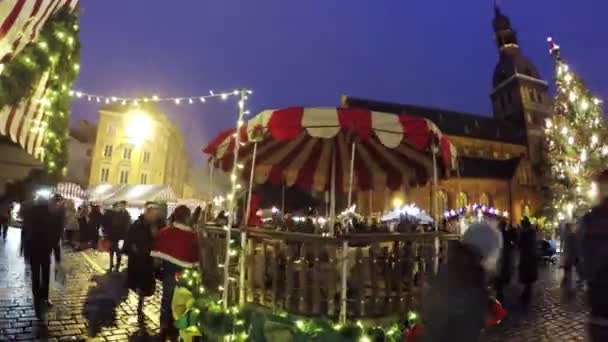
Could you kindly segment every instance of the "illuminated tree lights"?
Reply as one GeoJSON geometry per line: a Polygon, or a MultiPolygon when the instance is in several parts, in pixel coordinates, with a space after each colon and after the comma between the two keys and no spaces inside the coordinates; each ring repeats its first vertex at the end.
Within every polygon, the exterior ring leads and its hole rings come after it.
{"type": "Polygon", "coordinates": [[[60,179],[67,171],[67,147],[71,99],[69,92],[79,72],[80,67],[79,63],[80,51],[78,17],[66,7],[57,12],[46,22],[37,39],[25,48],[7,64],[3,64],[0,76],[0,107],[16,105],[25,99],[32,97],[35,89],[45,74],[48,73],[48,79],[43,97],[39,102],[46,114],[37,127],[32,128],[40,131],[43,136],[42,151],[43,160],[47,173],[52,179],[60,179]]]}
{"type": "Polygon", "coordinates": [[[553,106],[553,116],[545,121],[546,145],[547,159],[550,169],[547,185],[549,198],[549,210],[556,219],[563,219],[576,217],[585,213],[590,207],[597,196],[597,184],[591,180],[595,175],[605,169],[608,158],[608,147],[605,142],[606,134],[606,128],[602,112],[602,101],[592,95],[581,80],[570,68],[560,56],[560,47],[549,37],[550,51],[555,59],[556,94],[553,106]]]}

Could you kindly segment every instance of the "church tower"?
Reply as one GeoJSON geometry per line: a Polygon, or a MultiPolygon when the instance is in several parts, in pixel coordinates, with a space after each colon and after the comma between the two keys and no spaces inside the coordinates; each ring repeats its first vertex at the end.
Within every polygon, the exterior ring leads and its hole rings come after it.
{"type": "Polygon", "coordinates": [[[493,89],[491,96],[493,111],[495,118],[512,122],[515,126],[526,130],[529,157],[532,163],[538,165],[542,158],[543,128],[545,120],[551,113],[551,99],[549,95],[547,82],[542,79],[536,67],[521,51],[516,33],[513,29],[509,18],[502,13],[499,7],[495,4],[495,16],[493,20],[493,26],[495,34],[495,39],[499,54],[499,59],[493,74],[493,89]]]}

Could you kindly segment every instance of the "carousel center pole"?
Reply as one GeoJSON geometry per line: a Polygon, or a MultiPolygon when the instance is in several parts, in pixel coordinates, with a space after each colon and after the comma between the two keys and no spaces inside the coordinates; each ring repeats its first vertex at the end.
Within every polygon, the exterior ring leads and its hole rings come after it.
{"type": "Polygon", "coordinates": [[[331,172],[330,187],[330,191],[329,196],[330,194],[329,213],[329,230],[330,236],[334,236],[336,232],[335,233],[336,211],[335,195],[336,187],[335,181],[336,177],[335,152],[332,156],[331,172]]]}
{"type": "MultiPolygon", "coordinates": [[[[247,244],[247,233],[245,229],[241,229],[241,251],[239,263],[239,304],[244,306],[245,302],[245,259],[247,244]]],[[[249,216],[250,218],[251,206],[252,190],[254,178],[255,171],[255,167],[257,152],[257,142],[254,142],[252,161],[251,169],[250,173],[248,191],[246,207],[246,211],[243,227],[247,227],[249,216]]]]}
{"type": "Polygon", "coordinates": [[[229,291],[230,279],[229,275],[230,257],[231,231],[234,221],[236,195],[236,191],[238,187],[238,178],[236,173],[238,169],[238,155],[240,144],[240,129],[244,123],[243,121],[245,102],[247,98],[248,91],[243,89],[240,93],[238,105],[238,118],[236,127],[234,152],[234,156],[231,175],[231,193],[227,196],[228,202],[228,220],[227,225],[223,228],[226,230],[225,247],[225,258],[223,266],[224,270],[224,276],[222,300],[222,305],[226,310],[228,307],[229,291]]]}
{"type": "MultiPolygon", "coordinates": [[[[434,230],[437,235],[439,231],[438,222],[439,216],[437,212],[437,206],[438,181],[437,158],[438,148],[434,141],[432,147],[431,145],[433,160],[433,187],[432,191],[434,224],[434,230]]],[[[434,271],[436,275],[439,268],[439,250],[440,245],[439,236],[436,236],[434,240],[434,271]]]]}
{"type": "Polygon", "coordinates": [[[356,144],[353,140],[352,147],[350,164],[349,179],[349,183],[348,200],[348,204],[347,208],[350,208],[352,204],[353,185],[354,173],[355,152],[356,150],[356,144]]]}

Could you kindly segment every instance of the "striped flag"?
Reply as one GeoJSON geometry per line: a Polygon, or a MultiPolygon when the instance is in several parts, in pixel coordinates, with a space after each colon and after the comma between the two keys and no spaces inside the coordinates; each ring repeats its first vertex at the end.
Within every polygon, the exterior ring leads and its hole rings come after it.
{"type": "MultiPolygon", "coordinates": [[[[6,63],[19,54],[27,45],[36,40],[42,28],[48,19],[58,11],[66,6],[73,10],[78,6],[78,0],[7,0],[0,2],[0,63],[6,63]]],[[[39,81],[31,98],[25,99],[13,106],[5,106],[0,109],[0,134],[7,136],[14,142],[19,144],[30,154],[37,158],[41,158],[42,143],[45,126],[45,104],[42,100],[45,94],[49,76],[46,72],[39,81]]]]}

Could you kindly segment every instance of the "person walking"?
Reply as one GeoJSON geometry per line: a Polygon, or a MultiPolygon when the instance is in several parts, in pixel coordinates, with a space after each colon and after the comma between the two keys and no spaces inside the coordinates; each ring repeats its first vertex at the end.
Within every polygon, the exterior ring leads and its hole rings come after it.
{"type": "Polygon", "coordinates": [[[425,319],[425,334],[423,340],[427,342],[460,341],[474,342],[480,340],[482,330],[485,326],[485,321],[488,314],[488,305],[489,293],[487,289],[488,278],[495,271],[502,246],[502,236],[498,230],[484,223],[475,223],[466,230],[461,241],[456,241],[450,247],[450,256],[445,267],[441,268],[438,275],[433,284],[422,310],[422,315],[425,319]]]}
{"type": "Polygon", "coordinates": [[[176,283],[175,273],[182,272],[184,268],[191,268],[197,266],[198,256],[198,249],[197,236],[195,232],[191,227],[191,215],[190,210],[187,206],[180,205],[175,210],[173,214],[174,220],[169,226],[161,229],[155,239],[154,246],[150,255],[162,261],[162,284],[163,288],[162,292],[160,322],[161,324],[161,339],[164,341],[168,339],[172,341],[177,341],[177,331],[173,323],[174,319],[171,307],[173,295],[176,283]]]}
{"type": "Polygon", "coordinates": [[[596,179],[598,186],[598,195],[599,203],[587,214],[581,220],[577,235],[581,244],[580,249],[582,260],[583,275],[587,284],[587,300],[590,307],[590,314],[588,320],[588,335],[591,342],[608,341],[608,287],[608,175],[608,171],[603,171],[596,179]]]}
{"type": "Polygon", "coordinates": [[[574,225],[568,221],[564,226],[562,230],[562,238],[563,242],[562,251],[562,268],[564,269],[564,273],[562,281],[562,286],[568,290],[572,290],[574,286],[573,285],[574,280],[572,271],[573,267],[577,267],[578,261],[578,249],[577,251],[578,244],[576,234],[574,230],[574,225]]]}
{"type": "Polygon", "coordinates": [[[498,270],[495,285],[496,297],[498,301],[502,302],[504,299],[504,287],[510,283],[513,272],[514,264],[514,252],[516,245],[516,238],[514,230],[510,228],[506,220],[502,220],[499,224],[499,230],[502,236],[503,242],[503,246],[498,265],[498,270]]]}
{"type": "Polygon", "coordinates": [[[78,233],[79,229],[78,216],[75,205],[73,200],[66,200],[65,205],[65,233],[66,231],[65,242],[68,244],[75,250],[78,246],[78,233]]]}
{"type": "Polygon", "coordinates": [[[99,205],[92,205],[89,214],[89,226],[88,224],[89,234],[88,232],[89,243],[92,248],[97,248],[99,240],[100,234],[100,229],[103,223],[103,215],[101,209],[99,205]]]}
{"type": "Polygon", "coordinates": [[[524,288],[521,297],[522,305],[527,306],[531,303],[533,284],[538,280],[538,266],[539,260],[536,228],[532,225],[526,216],[522,221],[519,242],[519,265],[518,267],[520,283],[524,284],[524,288]]]}
{"type": "MultiPolygon", "coordinates": [[[[25,241],[24,247],[29,258],[31,268],[32,286],[32,291],[34,298],[34,307],[36,315],[41,320],[45,312],[52,304],[49,299],[49,290],[51,254],[58,246],[65,219],[65,215],[63,211],[62,204],[63,198],[59,195],[55,195],[50,199],[45,199],[37,201],[32,207],[27,209],[24,219],[25,241]]],[[[58,266],[61,262],[59,253],[55,253],[55,258],[58,266]]]]}
{"type": "Polygon", "coordinates": [[[127,283],[129,288],[137,293],[139,297],[137,312],[141,322],[143,319],[143,305],[145,297],[151,296],[155,293],[154,262],[150,254],[153,246],[155,236],[160,228],[164,226],[161,216],[159,203],[154,202],[146,202],[144,213],[132,224],[128,232],[123,248],[128,257],[127,272],[127,283]]]}
{"type": "Polygon", "coordinates": [[[127,201],[120,201],[114,205],[113,210],[108,210],[104,216],[104,234],[110,242],[110,250],[109,248],[110,260],[109,271],[119,272],[121,263],[122,254],[119,245],[120,241],[125,239],[131,223],[131,217],[127,210],[127,201]],[[113,262],[116,256],[116,263],[113,262]]]}
{"type": "Polygon", "coordinates": [[[7,198],[2,199],[4,200],[0,200],[0,232],[2,236],[3,241],[6,241],[7,239],[8,232],[11,215],[11,210],[12,208],[10,200],[7,198]]]}

